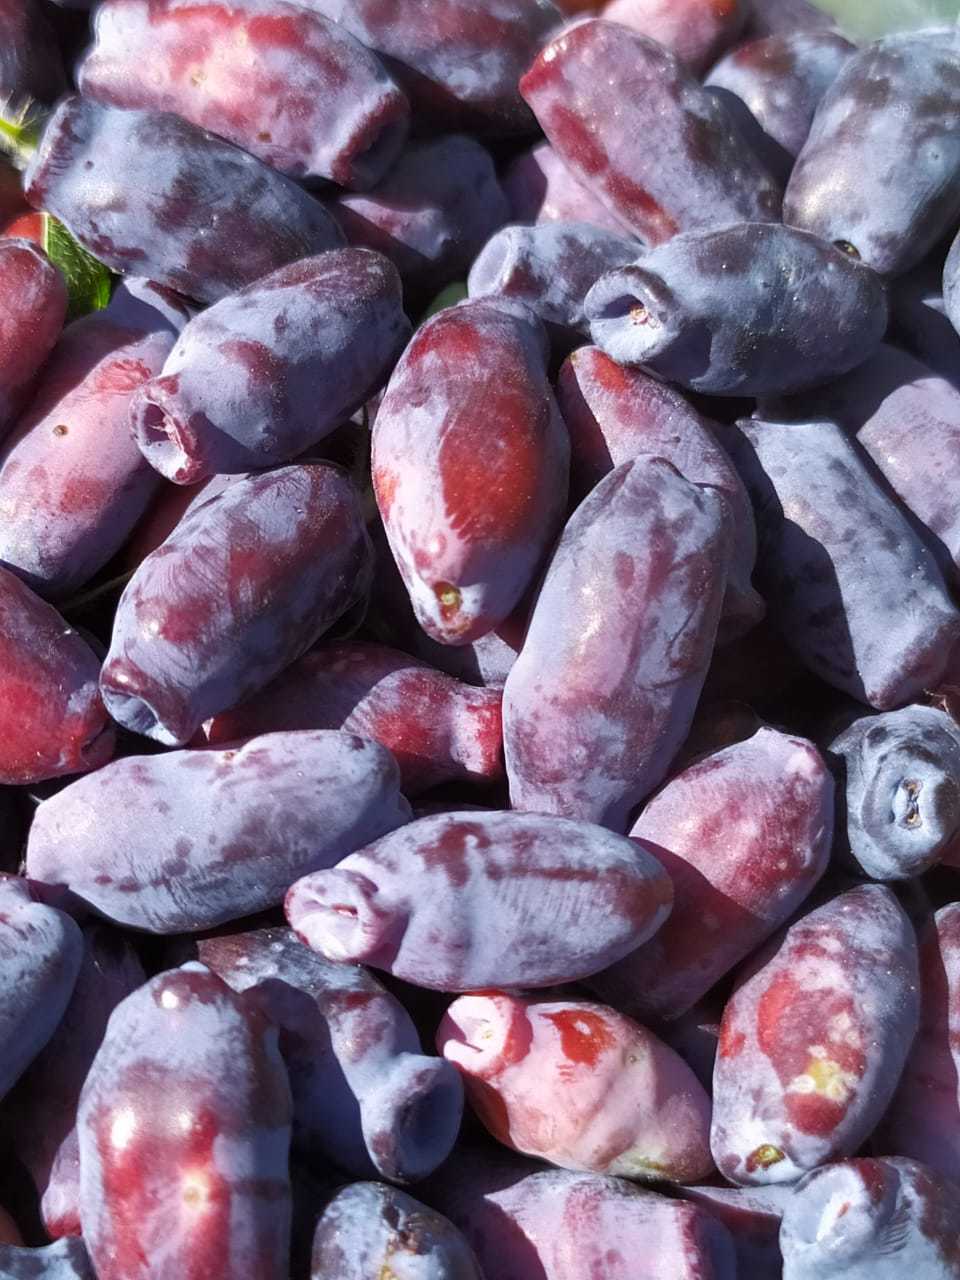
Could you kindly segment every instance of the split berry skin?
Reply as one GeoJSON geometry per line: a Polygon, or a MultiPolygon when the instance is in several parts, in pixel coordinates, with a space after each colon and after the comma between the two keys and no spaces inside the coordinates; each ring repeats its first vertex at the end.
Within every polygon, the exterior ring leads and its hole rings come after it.
{"type": "Polygon", "coordinates": [[[323,206],[296,184],[247,153],[172,114],[137,110],[122,111],[76,95],[63,99],[47,125],[23,178],[29,202],[56,215],[94,256],[116,272],[145,276],[199,302],[212,303],[291,261],[342,246],[343,236],[323,206]],[[104,190],[110,191],[109,205],[104,204],[104,190]]]}
{"type": "Polygon", "coordinates": [[[690,232],[646,252],[637,263],[613,270],[598,280],[587,296],[585,308],[593,341],[618,363],[643,366],[659,377],[698,392],[721,396],[787,395],[826,383],[862,363],[878,349],[887,326],[888,309],[884,284],[872,270],[815,236],[792,228],[765,223],[740,223],[717,230],[690,232]]]}
{"type": "Polygon", "coordinates": [[[273,682],[235,708],[213,718],[205,727],[205,740],[214,746],[280,730],[339,729],[373,739],[391,751],[400,769],[402,791],[409,797],[446,782],[495,783],[504,778],[500,690],[473,688],[397,650],[382,645],[354,641],[316,647],[285,670],[273,682]]]}
{"type": "Polygon", "coordinates": [[[120,599],[100,683],[105,703],[115,720],[168,746],[187,744],[205,720],[254,693],[311,646],[348,609],[366,594],[372,554],[356,493],[344,473],[326,465],[302,465],[246,476],[184,517],[163,544],[143,560],[120,599]]]}
{"type": "Polygon", "coordinates": [[[784,1263],[783,1280],[899,1280],[908,1275],[926,1280],[952,1280],[958,1273],[957,1238],[960,1226],[955,1184],[914,1161],[903,1159],[860,1159],[831,1164],[812,1172],[800,1183],[785,1210],[780,1239],[784,1263]]]}
{"type": "Polygon", "coordinates": [[[63,276],[40,249],[28,241],[17,239],[1,239],[0,244],[0,290],[5,301],[0,316],[0,434],[7,432],[28,398],[35,377],[54,347],[61,333],[67,309],[67,291],[63,276]]]}
{"type": "Polygon", "coordinates": [[[816,1166],[855,1154],[879,1123],[893,1095],[918,1024],[919,1006],[917,950],[913,927],[887,887],[871,884],[848,890],[799,920],[752,959],[724,1011],[714,1078],[712,1148],[718,1169],[730,1181],[743,1185],[794,1182],[816,1166]]]}
{"type": "Polygon", "coordinates": [[[202,965],[190,964],[153,978],[122,1002],[114,1012],[81,1094],[78,1123],[81,1163],[81,1215],[83,1235],[99,1280],[162,1280],[213,1273],[226,1280],[272,1280],[287,1274],[291,1215],[288,1164],[291,1118],[290,1086],[278,1047],[276,1029],[202,965]]]}
{"type": "Polygon", "coordinates": [[[689,482],[714,486],[723,493],[732,518],[733,548],[718,635],[718,645],[731,642],[752,628],[764,616],[765,604],[751,583],[757,547],[753,512],[744,485],[716,437],[721,429],[704,418],[680,392],[638,369],[623,368],[597,347],[583,346],[574,351],[560,368],[555,393],[571,439],[571,496],[580,501],[613,469],[643,454],[660,457],[671,463],[689,482]]]}
{"type": "Polygon", "coordinates": [[[739,36],[752,7],[751,0],[657,0],[610,0],[603,7],[603,19],[621,24],[662,45],[675,55],[696,74],[705,71],[739,36]]]}
{"type": "Polygon", "coordinates": [[[753,499],[759,534],[758,582],[787,645],[808,668],[829,684],[877,710],[889,710],[919,698],[925,690],[935,689],[950,674],[953,650],[960,635],[960,618],[938,563],[901,508],[877,484],[868,459],[842,428],[832,421],[783,422],[769,418],[741,422],[735,459],[753,499]]]}
{"type": "Polygon", "coordinates": [[[696,1182],[714,1172],[709,1147],[710,1099],[684,1060],[648,1030],[612,1009],[584,1001],[540,1001],[492,991],[461,996],[450,1005],[437,1033],[438,1049],[462,1072],[468,1100],[492,1136],[513,1149],[563,1168],[647,1181],[696,1182]]]}
{"type": "Polygon", "coordinates": [[[280,1030],[280,1047],[289,1075],[293,1099],[295,1143],[308,1160],[329,1160],[359,1178],[380,1177],[400,1182],[414,1182],[432,1173],[449,1155],[458,1134],[463,1106],[463,1089],[456,1068],[442,1058],[424,1055],[415,1026],[401,1004],[361,966],[335,965],[302,945],[288,928],[270,928],[206,938],[197,943],[197,958],[237,992],[244,992],[280,1030]]]}
{"type": "Polygon", "coordinates": [[[50,797],[39,806],[31,828],[26,856],[31,878],[51,884],[65,884],[98,913],[120,925],[162,934],[200,931],[280,904],[288,886],[299,876],[328,866],[410,819],[410,809],[399,793],[397,768],[390,754],[376,744],[349,734],[322,731],[265,735],[234,749],[185,751],[124,758],[50,797]]]}
{"type": "Polygon", "coordinates": [[[681,232],[745,221],[778,221],[782,196],[775,182],[743,142],[729,114],[664,47],[616,23],[588,20],[566,29],[539,54],[520,86],[552,146],[574,175],[593,191],[639,237],[653,246],[681,232]]]}
{"type": "Polygon", "coordinates": [[[582,307],[588,290],[602,274],[637,259],[638,244],[624,235],[614,235],[587,223],[552,223],[531,227],[513,225],[502,228],[486,244],[475,259],[468,278],[469,297],[512,297],[526,304],[542,319],[555,348],[563,351],[577,345],[590,330],[582,307]]]}
{"type": "Polygon", "coordinates": [[[243,148],[277,170],[299,180],[328,179],[344,187],[364,189],[377,184],[401,152],[409,126],[409,103],[379,59],[340,25],[284,0],[132,0],[111,0],[97,7],[94,25],[95,42],[78,68],[78,83],[83,94],[114,107],[169,111],[243,148]]]}
{"type": "Polygon", "coordinates": [[[22,880],[4,876],[0,881],[0,1019],[5,1030],[0,1062],[0,1098],[6,1095],[54,1034],[70,1000],[82,964],[83,942],[79,926],[63,912],[33,899],[29,886],[22,880]]]}
{"type": "Polygon", "coordinates": [[[217,474],[247,472],[290,460],[318,442],[378,391],[411,333],[403,310],[400,279],[393,265],[380,254],[361,249],[340,249],[288,264],[200,313],[186,325],[159,373],[138,389],[131,411],[132,430],[143,455],[156,470],[177,484],[192,484],[217,474]]]}
{"type": "Polygon", "coordinates": [[[892,881],[914,878],[960,850],[960,730],[953,718],[937,708],[913,705],[880,715],[859,717],[829,743],[830,755],[838,767],[844,821],[840,831],[856,866],[873,880],[892,881]]]}
{"type": "Polygon", "coordinates": [[[673,777],[647,802],[629,834],[662,862],[674,882],[675,896],[672,914],[652,940],[588,983],[603,999],[639,1019],[675,1018],[685,1013],[721,979],[787,921],[814,888],[828,865],[833,831],[833,780],[819,752],[806,740],[762,727],[744,742],[738,742],[693,763],[673,777]]]}
{"type": "Polygon", "coordinates": [[[394,369],[374,424],[372,444],[372,481],[387,537],[419,623],[432,638],[448,645],[476,641],[505,621],[532,582],[561,524],[567,493],[569,440],[547,379],[547,343],[541,323],[521,302],[483,298],[441,311],[420,327],[394,369]]]}
{"type": "Polygon", "coordinates": [[[726,501],[717,489],[692,484],[661,458],[640,457],[610,472],[575,511],[559,541],[538,596],[522,650],[504,683],[504,751],[513,808],[558,814],[627,832],[630,814],[663,779],[691,724],[713,648],[724,595],[732,541],[726,501]]]}
{"type": "Polygon", "coordinates": [[[54,102],[64,91],[66,84],[61,57],[54,34],[41,8],[25,0],[1,0],[0,5],[0,98],[17,110],[32,100],[54,102]]]}
{"type": "Polygon", "coordinates": [[[577,980],[606,966],[651,936],[669,914],[673,886],[655,858],[634,843],[589,824],[536,814],[468,811],[425,816],[345,859],[334,869],[304,878],[293,885],[286,898],[286,916],[300,940],[335,962],[371,964],[424,988],[453,992],[485,988],[543,987],[577,980]]]}
{"type": "Polygon", "coordinates": [[[0,1272],[10,1280],[96,1280],[84,1242],[78,1237],[70,1237],[41,1248],[29,1248],[11,1244],[0,1244],[0,1272]]]}
{"type": "Polygon", "coordinates": [[[383,1183],[359,1182],[341,1189],[323,1209],[317,1222],[313,1241],[310,1280],[367,1280],[374,1276],[404,1275],[413,1280],[484,1280],[479,1265],[465,1238],[444,1216],[396,1188],[383,1183]]]}
{"type": "Polygon", "coordinates": [[[101,663],[85,640],[50,606],[7,569],[0,569],[0,785],[22,785],[99,768],[113,756],[115,738],[97,686],[101,663]]]}
{"type": "Polygon", "coordinates": [[[783,212],[785,223],[809,230],[831,242],[838,242],[884,276],[899,276],[920,262],[942,237],[954,228],[960,214],[960,57],[949,31],[897,34],[868,45],[850,57],[819,104],[808,139],[800,153],[786,190],[783,212]]]}
{"type": "Polygon", "coordinates": [[[510,207],[510,221],[520,223],[585,222],[616,235],[631,235],[629,229],[591,190],[577,179],[549,143],[543,142],[516,157],[505,170],[502,182],[510,207]]]}
{"type": "Polygon", "coordinates": [[[128,421],[131,401],[138,387],[160,371],[172,345],[172,336],[163,332],[144,333],[119,326],[103,311],[74,322],[64,332],[46,366],[35,395],[0,451],[0,560],[42,596],[56,600],[72,595],[109,561],[127,539],[160,486],[159,478],[145,462],[132,438],[128,421]]]}

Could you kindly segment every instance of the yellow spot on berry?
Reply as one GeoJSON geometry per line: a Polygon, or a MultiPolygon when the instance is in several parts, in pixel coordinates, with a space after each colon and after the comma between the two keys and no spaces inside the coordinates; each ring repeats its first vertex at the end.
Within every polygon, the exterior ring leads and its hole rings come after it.
{"type": "Polygon", "coordinates": [[[748,1158],[748,1167],[767,1169],[780,1162],[785,1158],[783,1151],[771,1144],[764,1144],[757,1148],[748,1158]]]}

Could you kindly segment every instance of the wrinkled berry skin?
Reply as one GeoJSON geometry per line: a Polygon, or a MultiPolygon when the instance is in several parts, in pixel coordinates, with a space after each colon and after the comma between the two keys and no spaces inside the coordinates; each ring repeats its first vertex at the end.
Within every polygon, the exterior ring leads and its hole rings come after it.
{"type": "Polygon", "coordinates": [[[915,705],[881,715],[860,717],[830,742],[829,751],[837,766],[843,797],[844,836],[855,864],[871,879],[889,881],[916,877],[936,865],[960,843],[960,730],[953,718],[937,708],[915,705]]]}
{"type": "Polygon", "coordinates": [[[287,1166],[291,1120],[290,1088],[278,1048],[276,1029],[202,965],[191,964],[155,977],[122,1002],[113,1013],[81,1095],[78,1122],[81,1162],[81,1214],[84,1237],[99,1280],[170,1280],[208,1275],[228,1280],[273,1280],[287,1274],[291,1209],[287,1166]]]}
{"type": "Polygon", "coordinates": [[[784,1210],[792,1194],[791,1187],[774,1185],[756,1188],[736,1188],[709,1185],[683,1188],[680,1192],[684,1199],[703,1209],[727,1228],[733,1240],[737,1256],[737,1276],[751,1280],[782,1280],[782,1259],[779,1244],[779,1233],[784,1210]]]}
{"type": "Polygon", "coordinates": [[[233,749],[186,751],[122,759],[50,797],[37,809],[26,850],[30,877],[52,884],[66,884],[92,908],[116,923],[161,934],[202,930],[280,904],[287,888],[299,875],[332,865],[349,853],[408,820],[409,807],[399,794],[397,766],[383,747],[349,734],[320,731],[266,735],[233,749]]]}
{"type": "Polygon", "coordinates": [[[675,884],[673,913],[654,938],[606,972],[591,978],[590,985],[603,999],[638,1018],[675,1018],[686,1012],[726,974],[785,922],[809,894],[828,866],[833,830],[833,780],[822,758],[810,742],[763,727],[750,737],[693,763],[672,778],[646,805],[629,833],[663,863],[675,884]]]}
{"type": "Polygon", "coordinates": [[[886,329],[888,312],[884,285],[872,270],[812,235],[788,227],[762,223],[742,223],[717,230],[687,233],[647,252],[636,264],[611,271],[593,286],[584,303],[593,341],[618,363],[644,366],[661,378],[702,393],[727,397],[793,393],[828,382],[865,361],[878,347],[886,329]]]}
{"type": "Polygon", "coordinates": [[[29,202],[56,215],[91,253],[115,271],[147,277],[200,302],[211,303],[291,261],[341,246],[344,237],[323,206],[291,181],[252,156],[171,114],[146,111],[121,111],[75,95],[60,102],[23,177],[29,202]]]}
{"type": "Polygon", "coordinates": [[[610,0],[601,8],[604,20],[619,23],[660,44],[674,54],[695,73],[705,71],[722,52],[736,41],[756,0],[678,0],[610,0]]]}
{"type": "Polygon", "coordinates": [[[957,1180],[960,1174],[960,1038],[960,904],[952,903],[940,909],[926,925],[920,939],[921,1012],[919,1029],[910,1052],[896,1093],[877,1135],[876,1149],[919,1160],[938,1173],[957,1180]]]}
{"type": "Polygon", "coordinates": [[[463,1231],[487,1277],[509,1277],[513,1280],[582,1280],[595,1276],[613,1280],[703,1280],[732,1280],[737,1275],[733,1243],[725,1227],[698,1207],[639,1188],[622,1179],[561,1170],[541,1170],[532,1162],[495,1163],[486,1152],[465,1151],[445,1166],[445,1176],[430,1186],[430,1200],[463,1231]]]}
{"type": "Polygon", "coordinates": [[[502,136],[532,133],[536,127],[517,90],[518,79],[562,16],[549,0],[392,0],[388,6],[377,0],[308,0],[307,7],[341,24],[363,44],[381,56],[410,99],[418,120],[442,128],[502,136]]]}
{"type": "Polygon", "coordinates": [[[547,379],[545,335],[538,319],[523,305],[509,300],[481,299],[441,311],[420,327],[394,369],[373,427],[372,481],[387,537],[420,625],[435,640],[449,644],[470,643],[496,628],[512,612],[532,580],[560,525],[566,501],[569,440],[547,379]]]}
{"type": "Polygon", "coordinates": [[[4,1029],[0,1055],[0,1097],[5,1096],[55,1032],[71,997],[82,962],[83,942],[79,926],[63,912],[33,900],[27,883],[8,877],[0,879],[0,1025],[4,1029]]]}
{"type": "Polygon", "coordinates": [[[84,1242],[78,1238],[61,1239],[43,1248],[28,1248],[10,1244],[0,1244],[0,1273],[8,1280],[96,1280],[84,1242]]]}
{"type": "Polygon", "coordinates": [[[331,466],[303,465],[247,476],[185,516],[163,544],[143,560],[121,596],[100,683],[105,703],[116,721],[169,746],[188,743],[203,721],[254,693],[309,647],[367,590],[372,554],[355,491],[345,475],[331,466]]]}
{"type": "Polygon", "coordinates": [[[419,304],[431,300],[444,285],[462,278],[485,241],[509,219],[509,209],[490,154],[476,139],[461,135],[449,135],[412,142],[375,189],[363,193],[343,192],[330,200],[327,207],[340,226],[350,244],[377,250],[392,261],[402,277],[411,315],[419,304]]]}
{"type": "Polygon", "coordinates": [[[196,483],[213,475],[259,469],[294,458],[329,433],[379,389],[412,332],[402,307],[401,284],[394,266],[380,254],[361,249],[341,249],[289,264],[197,315],[182,332],[160,372],[137,391],[130,415],[136,442],[149,463],[170,480],[182,484],[196,483]]]}
{"type": "Polygon", "coordinates": [[[780,1238],[784,1261],[783,1280],[902,1280],[910,1276],[925,1280],[955,1280],[960,1266],[957,1241],[960,1224],[956,1186],[920,1164],[904,1159],[856,1159],[826,1166],[807,1175],[785,1208],[780,1238]]]}
{"type": "Polygon", "coordinates": [[[342,27],[285,0],[107,0],[96,9],[94,44],[80,65],[77,78],[83,94],[115,107],[171,112],[238,145],[281,172],[299,180],[328,179],[346,187],[369,188],[383,177],[402,149],[409,123],[408,101],[377,58],[342,27]]]}
{"type": "Polygon", "coordinates": [[[374,1276],[399,1276],[411,1280],[484,1280],[475,1257],[464,1237],[446,1218],[396,1188],[381,1183],[361,1182],[341,1189],[325,1207],[317,1223],[313,1245],[310,1280],[369,1280],[374,1276]]]}
{"type": "Polygon", "coordinates": [[[212,746],[279,730],[339,729],[371,738],[390,750],[400,767],[402,792],[408,797],[445,782],[493,783],[503,778],[501,696],[499,689],[475,689],[389,647],[358,641],[315,648],[289,667],[270,684],[237,707],[214,718],[205,728],[206,739],[212,746]]]}
{"type": "Polygon", "coordinates": [[[920,262],[960,218],[960,57],[949,34],[914,33],[894,35],[867,46],[849,59],[819,104],[809,135],[791,175],[784,200],[784,221],[832,241],[850,245],[861,260],[882,274],[896,277],[920,262]]]}
{"type": "Polygon", "coordinates": [[[611,1009],[583,1001],[543,1002],[495,992],[460,996],[448,1009],[436,1035],[439,1050],[461,1070],[469,1102],[493,1136],[513,1149],[564,1168],[641,1180],[698,1181],[714,1172],[709,1147],[710,1099],[687,1064],[651,1032],[611,1009]]]}
{"type": "Polygon", "coordinates": [[[714,1077],[712,1149],[718,1168],[729,1181],[745,1185],[792,1182],[819,1165],[855,1153],[879,1122],[896,1088],[919,1018],[917,947],[912,925],[886,886],[864,885],[847,891],[802,918],[752,960],[724,1011],[714,1077]]]}
{"type": "Polygon", "coordinates": [[[565,30],[542,51],[521,82],[521,90],[555,150],[574,175],[593,191],[638,237],[655,246],[680,232],[748,220],[778,219],[781,195],[775,183],[743,142],[729,115],[664,47],[616,23],[588,20],[565,30]]]}
{"type": "Polygon", "coordinates": [[[83,928],[82,957],[76,982],[65,1012],[51,1039],[29,1067],[5,1103],[4,1125],[20,1162],[27,1168],[40,1197],[44,1227],[53,1239],[80,1234],[79,1201],[79,1153],[75,1122],[81,1088],[105,1033],[108,1017],[118,1004],[147,980],[132,945],[120,934],[96,922],[83,928]],[[35,1122],[38,1115],[45,1117],[41,1126],[35,1122]]]}
{"type": "Polygon", "coordinates": [[[0,560],[42,596],[56,600],[71,595],[111,559],[133,530],[159,486],[158,477],[144,461],[131,436],[128,419],[131,400],[138,387],[159,372],[173,344],[169,333],[145,333],[118,326],[102,312],[74,322],[63,334],[45,368],[36,393],[0,454],[0,560]]]}
{"type": "Polygon", "coordinates": [[[0,313],[0,433],[6,432],[28,397],[32,381],[54,347],[62,329],[67,307],[67,291],[63,276],[39,248],[23,239],[1,239],[0,244],[0,293],[5,301],[0,313]]]}
{"type": "Polygon", "coordinates": [[[879,710],[888,710],[918,698],[924,690],[935,689],[951,667],[951,654],[960,634],[960,619],[935,558],[897,505],[876,483],[867,460],[843,430],[832,421],[783,422],[768,418],[741,422],[735,460],[754,501],[759,538],[758,582],[787,645],[807,667],[830,685],[879,710]]]}
{"type": "Polygon", "coordinates": [[[328,1159],[357,1177],[381,1177],[404,1182],[426,1177],[448,1157],[458,1133],[463,1105],[463,1089],[456,1069],[442,1059],[423,1054],[417,1031],[403,1006],[362,967],[333,964],[302,945],[288,928],[270,928],[201,940],[197,947],[198,958],[237,992],[248,991],[249,997],[281,1031],[280,1047],[289,1073],[294,1105],[294,1141],[308,1157],[328,1159]]]}
{"type": "Polygon", "coordinates": [[[621,367],[597,347],[587,346],[576,349],[562,366],[556,382],[557,399],[571,438],[571,492],[580,501],[608,472],[642,454],[660,457],[671,463],[687,479],[696,484],[714,486],[724,494],[732,519],[733,537],[732,557],[718,634],[718,643],[733,641],[762,619],[765,607],[751,580],[756,558],[756,534],[752,509],[741,479],[715,437],[715,430],[679,392],[640,370],[621,367]]]}
{"type": "Polygon", "coordinates": [[[588,824],[533,814],[475,811],[427,816],[355,853],[332,870],[305,877],[292,886],[286,898],[286,917],[301,940],[333,961],[367,963],[424,988],[455,992],[490,987],[541,987],[576,980],[609,964],[652,935],[669,913],[673,886],[654,858],[634,844],[588,824]]]}
{"type": "Polygon", "coordinates": [[[114,733],[98,690],[100,662],[85,640],[49,605],[6,569],[0,569],[0,785],[20,785],[99,768],[114,754],[114,733]]]}
{"type": "Polygon", "coordinates": [[[523,647],[505,682],[503,707],[505,757],[513,808],[559,814],[626,832],[631,811],[662,781],[691,724],[715,640],[730,554],[730,531],[725,500],[717,490],[692,484],[661,458],[640,457],[612,471],[577,509],[560,539],[538,597],[523,647]]]}
{"type": "Polygon", "coordinates": [[[0,96],[6,107],[14,112],[32,100],[52,102],[64,91],[66,83],[60,54],[55,37],[40,6],[29,0],[0,0],[0,96]]]}
{"type": "Polygon", "coordinates": [[[630,235],[629,229],[593,192],[573,175],[549,143],[543,142],[516,157],[505,170],[502,182],[510,207],[510,221],[521,223],[585,222],[616,235],[630,235]]]}
{"type": "Polygon", "coordinates": [[[780,149],[788,161],[796,157],[806,142],[817,106],[854,50],[854,46],[837,32],[812,30],[771,36],[742,45],[726,55],[710,72],[705,84],[726,89],[742,100],[772,143],[780,149]]]}

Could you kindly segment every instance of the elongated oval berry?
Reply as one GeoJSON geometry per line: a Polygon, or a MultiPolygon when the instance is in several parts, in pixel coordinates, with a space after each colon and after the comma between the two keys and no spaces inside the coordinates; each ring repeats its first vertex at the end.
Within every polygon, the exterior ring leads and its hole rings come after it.
{"type": "Polygon", "coordinates": [[[641,364],[661,378],[707,394],[745,396],[794,393],[830,381],[865,361],[878,347],[888,324],[885,286],[872,270],[817,237],[788,227],[751,222],[681,235],[646,252],[636,264],[614,270],[599,279],[586,297],[585,308],[594,342],[620,364],[641,364]]]}
{"type": "Polygon", "coordinates": [[[640,1019],[678,1017],[694,1005],[713,985],[785,922],[810,893],[828,866],[833,830],[833,779],[812,742],[762,727],[744,742],[738,742],[689,765],[650,799],[629,833],[663,863],[674,882],[675,896],[673,913],[655,937],[589,983],[604,1000],[640,1019]]]}
{"type": "Polygon", "coordinates": [[[657,245],[679,232],[748,220],[778,220],[781,198],[779,188],[744,142],[727,112],[667,49],[615,22],[587,20],[565,29],[543,49],[519,85],[551,144],[569,169],[642,239],[657,245]]]}
{"type": "Polygon", "coordinates": [[[793,169],[784,200],[784,221],[850,248],[863,261],[884,275],[899,275],[921,261],[943,236],[953,229],[960,214],[960,57],[950,28],[936,34],[926,32],[891,35],[865,47],[850,57],[820,102],[809,135],[793,169]]]}
{"type": "Polygon", "coordinates": [[[75,94],[63,100],[49,121],[24,177],[29,202],[56,215],[89,252],[115,271],[146,276],[200,302],[213,302],[290,261],[341,246],[344,237],[321,204],[290,180],[247,153],[169,113],[114,109],[75,94]]]}
{"type": "Polygon", "coordinates": [[[159,486],[159,478],[144,461],[131,437],[129,422],[130,403],[139,386],[159,372],[172,346],[172,335],[162,332],[145,333],[120,327],[102,312],[74,322],[62,336],[44,370],[42,383],[0,454],[0,560],[40,594],[56,600],[75,592],[108,562],[126,540],[159,486]]]}
{"type": "Polygon", "coordinates": [[[101,663],[84,639],[51,607],[8,570],[0,568],[0,784],[20,785],[98,768],[112,756],[116,739],[97,686],[101,663]]]}
{"type": "Polygon", "coordinates": [[[417,1031],[403,1006],[362,967],[333,964],[303,945],[288,928],[269,928],[202,939],[197,945],[197,957],[236,991],[245,992],[281,1031],[280,1045],[290,1079],[294,1109],[294,1142],[309,1159],[327,1158],[358,1177],[378,1176],[404,1182],[424,1178],[447,1158],[457,1137],[463,1106],[463,1091],[457,1070],[442,1058],[424,1055],[417,1031]]]}
{"type": "Polygon", "coordinates": [[[606,21],[619,23],[660,44],[674,54],[695,73],[704,71],[724,50],[735,42],[752,8],[752,0],[631,0],[611,0],[601,7],[606,21]]]}
{"type": "Polygon", "coordinates": [[[402,149],[409,122],[409,104],[378,58],[342,27],[303,7],[275,0],[108,0],[97,7],[94,44],[78,68],[78,85],[85,95],[116,107],[169,111],[244,148],[276,169],[296,179],[329,179],[343,186],[365,188],[382,178],[402,149]],[[151,74],[141,74],[147,62],[151,74]]]}
{"type": "Polygon", "coordinates": [[[372,451],[373,484],[387,536],[420,625],[436,640],[450,644],[470,642],[495,629],[510,614],[530,584],[558,528],[566,501],[569,443],[547,379],[545,337],[539,321],[521,303],[472,300],[438,313],[419,329],[393,372],[374,424],[372,451]]]}
{"type": "Polygon", "coordinates": [[[501,993],[463,995],[449,1007],[436,1036],[439,1049],[462,1072],[468,1100],[492,1135],[511,1148],[567,1169],[589,1171],[642,1180],[698,1181],[714,1171],[709,1148],[710,1098],[685,1062],[653,1034],[612,1009],[583,1001],[542,1002],[501,993]]]}
{"type": "Polygon", "coordinates": [[[411,332],[402,307],[401,285],[396,270],[382,255],[362,249],[341,249],[288,264],[200,313],[185,326],[161,371],[137,391],[130,415],[134,436],[146,460],[169,479],[181,484],[198,482],[215,474],[244,472],[288,461],[322,439],[379,389],[411,332]]]}
{"type": "Polygon", "coordinates": [[[62,329],[67,307],[67,291],[63,276],[36,245],[20,239],[0,239],[0,293],[5,301],[0,313],[0,432],[5,432],[28,398],[32,381],[52,350],[62,329]]]}
{"type": "Polygon", "coordinates": [[[669,913],[673,886],[654,858],[635,844],[596,827],[549,816],[501,812],[457,812],[426,817],[348,857],[333,870],[306,877],[292,886],[286,898],[287,918],[300,939],[333,961],[369,963],[423,987],[456,992],[488,987],[539,987],[576,980],[603,967],[653,934],[669,913]]]}
{"type": "Polygon", "coordinates": [[[642,456],[607,475],[573,514],[560,540],[539,593],[523,647],[504,687],[504,745],[513,808],[561,814],[626,832],[631,811],[660,783],[689,729],[714,643],[726,582],[731,540],[725,500],[717,489],[689,483],[668,461],[642,456]]]}
{"type": "Polygon", "coordinates": [[[329,465],[303,465],[246,476],[186,515],[163,544],[143,560],[120,599],[100,683],[105,703],[116,721],[170,746],[188,743],[203,721],[249,696],[310,647],[329,626],[366,593],[371,551],[356,493],[345,475],[329,465]]]}
{"type": "Polygon", "coordinates": [[[355,642],[317,647],[289,667],[270,684],[238,706],[213,718],[205,727],[206,739],[212,746],[281,730],[338,729],[372,738],[391,751],[400,767],[402,791],[409,796],[448,781],[491,783],[503,778],[501,707],[502,696],[498,689],[476,689],[386,646],[355,642]]]}
{"type": "Polygon", "coordinates": [[[587,346],[575,350],[562,365],[556,384],[557,399],[571,438],[571,488],[573,497],[581,501],[611,470],[643,454],[660,457],[671,463],[689,482],[716,486],[724,495],[732,518],[733,536],[732,556],[718,634],[720,644],[737,638],[761,619],[766,609],[751,580],[756,558],[756,533],[750,499],[728,456],[720,446],[715,433],[721,430],[702,417],[680,392],[638,369],[623,368],[597,347],[587,346]]]}
{"type": "Polygon", "coordinates": [[[160,933],[197,931],[280,904],[289,885],[299,876],[329,865],[409,819],[409,807],[399,794],[396,765],[386,750],[354,735],[319,731],[265,735],[234,749],[187,751],[121,759],[84,780],[87,785],[67,787],[40,804],[30,830],[27,854],[30,877],[52,884],[63,883],[102,915],[121,924],[160,933]]]}
{"type": "Polygon", "coordinates": [[[125,999],[111,1015],[104,1041],[93,1062],[79,1104],[82,1232],[99,1280],[172,1280],[176,1277],[215,1275],[224,1280],[273,1280],[287,1274],[291,1209],[288,1168],[291,1116],[290,1088],[277,1044],[277,1031],[208,969],[194,963],[157,976],[125,999]]]}
{"type": "Polygon", "coordinates": [[[516,157],[505,170],[502,182],[510,207],[510,220],[521,223],[586,222],[617,235],[630,235],[629,229],[599,198],[590,188],[577,179],[550,144],[544,141],[516,157]]]}
{"type": "Polygon", "coordinates": [[[886,886],[866,885],[847,891],[798,921],[779,939],[765,947],[751,963],[724,1011],[714,1078],[714,1107],[711,1146],[719,1170],[731,1181],[742,1184],[794,1181],[812,1168],[856,1152],[879,1122],[896,1088],[918,1022],[919,1002],[916,940],[910,922],[886,886]]]}

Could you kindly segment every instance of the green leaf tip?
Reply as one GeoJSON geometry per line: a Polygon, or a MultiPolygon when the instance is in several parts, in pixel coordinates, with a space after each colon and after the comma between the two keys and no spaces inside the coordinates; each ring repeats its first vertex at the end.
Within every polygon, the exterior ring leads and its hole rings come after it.
{"type": "Polygon", "coordinates": [[[43,248],[50,260],[59,268],[67,283],[69,301],[67,319],[71,320],[105,308],[110,300],[113,287],[113,277],[108,269],[77,242],[67,228],[51,214],[43,213],[43,248]]]}

